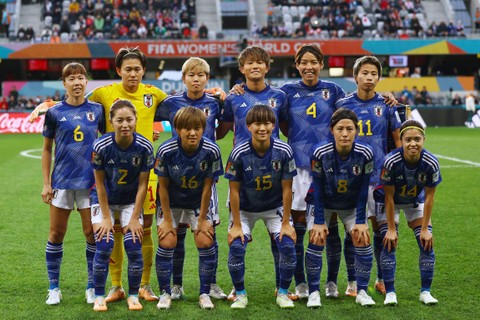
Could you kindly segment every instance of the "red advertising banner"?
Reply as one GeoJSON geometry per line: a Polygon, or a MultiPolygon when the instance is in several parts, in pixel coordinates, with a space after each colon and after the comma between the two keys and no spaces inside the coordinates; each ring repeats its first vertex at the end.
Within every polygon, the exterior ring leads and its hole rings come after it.
{"type": "Polygon", "coordinates": [[[30,123],[28,120],[29,113],[11,112],[13,113],[0,113],[0,134],[17,133],[42,133],[43,129],[44,120],[44,116],[37,118],[34,123],[30,123]]]}

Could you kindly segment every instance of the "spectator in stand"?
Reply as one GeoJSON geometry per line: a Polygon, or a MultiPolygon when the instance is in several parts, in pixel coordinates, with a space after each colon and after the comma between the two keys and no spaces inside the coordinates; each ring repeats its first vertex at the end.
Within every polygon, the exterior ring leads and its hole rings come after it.
{"type": "Polygon", "coordinates": [[[200,39],[208,39],[208,29],[205,25],[205,24],[202,23],[198,30],[198,34],[200,39]]]}
{"type": "Polygon", "coordinates": [[[95,32],[97,33],[99,32],[103,32],[105,24],[105,21],[103,16],[99,13],[98,13],[95,18],[93,22],[95,32]]]}
{"type": "Polygon", "coordinates": [[[20,40],[26,40],[26,35],[25,33],[26,31],[23,25],[21,24],[20,23],[19,28],[17,32],[17,39],[20,40]]]}
{"type": "Polygon", "coordinates": [[[13,102],[16,106],[18,102],[19,92],[17,90],[16,86],[12,86],[12,88],[9,93],[9,99],[12,98],[13,98],[13,102]]]}
{"type": "Polygon", "coordinates": [[[445,37],[449,36],[448,35],[448,28],[445,22],[443,21],[442,21],[438,24],[436,36],[445,37]]]}
{"type": "Polygon", "coordinates": [[[467,122],[464,124],[467,125],[469,127],[473,127],[472,120],[472,118],[475,112],[476,112],[476,108],[475,103],[476,103],[475,98],[473,94],[467,94],[466,98],[465,99],[465,104],[466,110],[468,114],[467,122]]]}
{"type": "Polygon", "coordinates": [[[60,25],[60,34],[63,33],[70,33],[71,29],[70,27],[70,23],[67,15],[63,15],[60,25]]]}
{"type": "Polygon", "coordinates": [[[0,111],[4,112],[8,111],[9,106],[7,101],[6,97],[0,97],[0,111]]]}
{"type": "Polygon", "coordinates": [[[353,29],[353,33],[354,37],[361,38],[363,37],[364,27],[363,27],[361,19],[357,17],[355,21],[353,29]]]}
{"type": "Polygon", "coordinates": [[[414,13],[411,19],[410,24],[415,36],[417,37],[422,35],[423,29],[420,24],[419,20],[415,13],[414,13]]]}
{"type": "Polygon", "coordinates": [[[466,36],[464,32],[464,25],[462,21],[460,20],[458,20],[456,26],[456,32],[458,37],[464,37],[466,36]]]}
{"type": "Polygon", "coordinates": [[[416,67],[415,66],[414,71],[411,75],[410,77],[413,78],[420,78],[421,76],[421,69],[420,67],[416,67]]]}
{"type": "Polygon", "coordinates": [[[453,37],[457,36],[457,31],[456,27],[453,22],[454,21],[450,21],[447,27],[448,32],[448,36],[453,37]]]}
{"type": "Polygon", "coordinates": [[[419,92],[421,96],[421,98],[422,104],[426,105],[430,105],[432,104],[432,100],[431,97],[428,92],[426,88],[426,86],[423,86],[421,91],[419,92]]]}
{"type": "Polygon", "coordinates": [[[480,31],[480,7],[477,7],[475,13],[475,29],[477,32],[480,31]]]}
{"type": "Polygon", "coordinates": [[[462,105],[463,103],[462,99],[458,93],[457,94],[456,93],[451,101],[451,105],[457,106],[458,105],[462,105]]]}
{"type": "Polygon", "coordinates": [[[11,20],[10,14],[8,12],[6,8],[4,8],[2,14],[2,21],[1,19],[2,29],[3,29],[5,33],[7,38],[9,38],[9,31],[11,20]]]}

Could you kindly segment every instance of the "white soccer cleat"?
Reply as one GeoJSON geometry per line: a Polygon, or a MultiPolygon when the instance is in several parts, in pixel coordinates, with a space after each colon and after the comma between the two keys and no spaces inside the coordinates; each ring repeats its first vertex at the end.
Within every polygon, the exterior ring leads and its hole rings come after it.
{"type": "Polygon", "coordinates": [[[184,291],[182,286],[178,285],[173,285],[171,289],[171,299],[174,300],[178,300],[183,298],[184,296],[184,291]]]}
{"type": "Polygon", "coordinates": [[[390,293],[386,293],[386,296],[384,301],[384,305],[387,306],[396,306],[398,304],[396,294],[395,292],[388,292],[390,293]]]}
{"type": "Polygon", "coordinates": [[[214,307],[214,305],[211,300],[209,295],[205,293],[204,293],[199,296],[199,304],[202,310],[203,309],[213,309],[214,307]]]}
{"type": "Polygon", "coordinates": [[[424,291],[420,293],[420,295],[419,300],[426,305],[433,305],[438,303],[438,300],[433,297],[429,291],[424,291]]]}
{"type": "Polygon", "coordinates": [[[357,293],[357,282],[355,281],[348,281],[347,286],[345,293],[346,296],[355,297],[356,297],[357,293]]]}
{"type": "Polygon", "coordinates": [[[293,301],[289,298],[287,294],[277,294],[276,301],[277,305],[281,307],[279,308],[293,308],[294,306],[294,305],[293,301]]]}
{"type": "Polygon", "coordinates": [[[310,308],[316,308],[321,307],[321,300],[319,291],[318,290],[311,293],[308,298],[307,307],[310,308]]]}
{"type": "Polygon", "coordinates": [[[247,295],[243,294],[238,294],[233,302],[230,307],[234,309],[244,309],[246,308],[248,304],[248,300],[247,295]]]}
{"type": "Polygon", "coordinates": [[[221,288],[216,284],[211,284],[209,295],[210,297],[221,300],[227,299],[227,296],[221,288]]]}
{"type": "Polygon", "coordinates": [[[305,283],[301,283],[295,287],[295,293],[299,300],[300,299],[304,299],[309,298],[309,296],[308,285],[305,283]]]}
{"type": "Polygon", "coordinates": [[[339,296],[338,288],[337,284],[332,281],[326,283],[326,290],[325,288],[326,297],[331,298],[338,298],[339,296]]]}
{"type": "Polygon", "coordinates": [[[47,301],[46,299],[46,304],[51,305],[55,305],[60,304],[62,297],[61,291],[58,287],[50,290],[48,290],[47,301]]]}
{"type": "Polygon", "coordinates": [[[361,305],[362,306],[371,306],[375,305],[375,303],[373,299],[364,291],[366,290],[360,290],[357,294],[356,299],[356,303],[361,305]]]}
{"type": "Polygon", "coordinates": [[[93,304],[95,301],[95,289],[93,288],[87,288],[85,292],[85,297],[88,305],[89,304],[93,304]]]}
{"type": "Polygon", "coordinates": [[[229,294],[228,293],[227,300],[232,301],[234,301],[236,297],[236,290],[234,286],[229,294]]]}
{"type": "Polygon", "coordinates": [[[172,301],[171,295],[164,291],[163,291],[159,298],[159,303],[158,301],[157,308],[160,309],[169,309],[171,305],[171,299],[172,301]]]}

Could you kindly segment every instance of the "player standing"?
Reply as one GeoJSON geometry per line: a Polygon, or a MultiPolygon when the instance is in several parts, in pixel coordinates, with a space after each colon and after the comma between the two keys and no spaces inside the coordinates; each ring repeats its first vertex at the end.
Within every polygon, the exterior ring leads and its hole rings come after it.
{"type": "MultiPolygon", "coordinates": [[[[172,129],[172,137],[178,136],[174,126],[174,118],[177,112],[182,108],[188,106],[192,106],[201,109],[206,117],[206,125],[203,136],[213,141],[217,140],[215,132],[218,118],[219,120],[221,109],[221,101],[217,98],[204,92],[206,86],[210,77],[210,66],[204,59],[196,57],[191,57],[182,65],[182,79],[187,89],[186,91],[180,94],[172,95],[163,101],[157,113],[156,120],[165,120],[170,122],[172,129]]],[[[188,227],[184,221],[180,221],[177,227],[177,244],[174,251],[173,262],[171,297],[174,300],[179,299],[184,295],[183,284],[183,268],[185,256],[185,239],[188,227]]],[[[212,196],[208,214],[213,216],[214,229],[220,222],[220,218],[218,208],[218,194],[215,181],[212,185],[212,196]]],[[[218,299],[225,299],[227,296],[223,291],[216,283],[216,271],[209,294],[212,297],[218,299]]],[[[214,234],[214,242],[216,254],[216,270],[218,265],[218,243],[214,234]]]]}
{"type": "Polygon", "coordinates": [[[385,305],[397,305],[397,299],[394,285],[396,266],[396,249],[398,241],[398,233],[399,213],[402,208],[409,227],[413,230],[419,249],[419,265],[421,281],[421,289],[419,300],[426,305],[437,304],[438,300],[431,296],[430,290],[433,279],[435,260],[431,218],[432,214],[436,187],[442,180],[438,159],[424,148],[425,134],[424,129],[420,123],[414,120],[407,120],[400,128],[400,138],[403,145],[386,156],[380,179],[380,186],[375,192],[377,201],[376,212],[384,246],[381,256],[381,263],[386,289],[385,305]]]}
{"type": "Polygon", "coordinates": [[[146,197],[150,170],[153,168],[153,147],[149,140],[135,132],[137,117],[135,107],[127,100],[118,100],[110,108],[110,123],[114,131],[106,134],[96,140],[93,146],[92,162],[95,178],[95,187],[92,191],[92,198],[91,219],[95,233],[96,241],[96,251],[94,261],[95,302],[93,310],[98,311],[107,311],[107,305],[105,297],[105,284],[108,273],[110,256],[114,246],[113,225],[116,216],[119,221],[124,235],[123,243],[128,257],[128,276],[129,290],[128,305],[130,310],[139,310],[143,308],[138,299],[138,295],[143,269],[142,249],[143,227],[142,207],[146,197]]]}
{"type": "Polygon", "coordinates": [[[357,115],[352,111],[341,107],[331,117],[330,130],[334,138],[334,142],[321,143],[316,146],[311,157],[311,173],[313,177],[313,195],[309,194],[306,198],[311,198],[313,205],[309,203],[307,220],[309,232],[309,243],[306,255],[306,267],[310,293],[307,307],[321,307],[321,302],[319,288],[322,265],[322,255],[328,233],[327,223],[334,212],[341,219],[355,246],[355,265],[358,290],[355,301],[363,306],[374,305],[375,303],[367,293],[368,284],[373,261],[366,214],[366,206],[370,177],[373,167],[373,152],[367,145],[354,141],[359,128],[357,115]]]}
{"type": "MultiPolygon", "coordinates": [[[[252,135],[247,126],[245,121],[247,113],[253,106],[261,104],[271,107],[276,117],[276,123],[279,124],[273,127],[272,136],[279,139],[279,127],[286,128],[286,116],[287,99],[285,93],[279,89],[266,84],[265,78],[270,68],[270,56],[267,51],[258,46],[250,46],[243,50],[240,54],[238,58],[239,69],[246,79],[243,95],[229,94],[225,100],[224,109],[222,113],[217,131],[217,139],[222,139],[230,130],[234,130],[234,146],[238,146],[241,143],[250,139],[252,135]]],[[[276,278],[276,290],[278,289],[279,283],[279,268],[278,264],[279,254],[276,241],[271,234],[271,248],[274,259],[276,278]]],[[[228,298],[229,300],[233,300],[235,296],[235,292],[233,289],[228,298]]]]}
{"type": "Polygon", "coordinates": [[[48,240],[46,248],[46,260],[49,283],[49,291],[46,303],[50,305],[55,305],[60,303],[62,296],[59,286],[60,270],[63,254],[63,240],[66,234],[69,216],[74,207],[75,203],[80,214],[83,230],[86,240],[86,253],[88,276],[86,295],[87,303],[94,303],[94,289],[92,267],[93,258],[95,253],[95,243],[92,226],[90,222],[90,213],[89,190],[94,184],[93,173],[89,164],[91,149],[93,142],[98,136],[98,131],[104,131],[104,115],[102,105],[89,101],[84,98],[87,82],[87,73],[83,65],[74,62],[66,65],[62,71],[62,81],[67,93],[67,98],[47,111],[45,118],[43,133],[44,139],[42,157],[43,190],[41,195],[44,202],[50,205],[50,227],[48,240]],[[55,159],[51,176],[52,149],[55,142],[55,159]]]}
{"type": "MultiPolygon", "coordinates": [[[[344,107],[353,111],[357,114],[359,121],[358,141],[368,144],[372,149],[375,155],[374,170],[371,175],[368,200],[367,203],[367,214],[372,223],[374,251],[377,267],[377,279],[374,287],[381,293],[385,294],[385,288],[383,283],[380,262],[380,254],[382,250],[382,238],[375,217],[375,202],[373,198],[373,191],[378,183],[384,158],[387,153],[387,138],[390,131],[396,146],[400,146],[399,134],[400,120],[396,107],[391,107],[386,104],[383,96],[375,92],[375,89],[382,73],[382,69],[380,61],[375,56],[364,56],[357,59],[353,67],[354,78],[357,84],[357,91],[336,102],[336,108],[344,107]]],[[[348,278],[354,276],[354,268],[348,278]]],[[[336,278],[334,282],[336,287],[336,278]]]]}
{"type": "Polygon", "coordinates": [[[161,205],[157,211],[157,223],[158,245],[156,256],[156,270],[161,293],[157,308],[162,309],[170,309],[171,301],[171,295],[170,280],[173,267],[173,256],[176,245],[176,228],[180,222],[188,223],[194,232],[196,245],[199,252],[199,266],[200,288],[199,304],[202,309],[210,309],[214,307],[209,295],[216,270],[216,251],[214,241],[214,230],[212,216],[208,216],[211,198],[212,188],[214,182],[223,172],[220,149],[213,141],[202,137],[206,126],[206,116],[200,108],[194,107],[183,107],[176,113],[173,122],[177,135],[163,143],[158,149],[155,172],[159,177],[159,198],[161,205]]]}
{"type": "Polygon", "coordinates": [[[247,244],[251,237],[251,233],[257,220],[263,220],[269,232],[276,243],[279,253],[279,287],[276,302],[282,308],[290,308],[294,307],[293,301],[288,297],[288,290],[294,273],[296,261],[295,252],[295,232],[290,220],[290,212],[292,197],[292,179],[296,174],[296,168],[291,148],[286,143],[272,137],[277,118],[271,107],[267,105],[254,105],[248,112],[246,116],[246,125],[252,137],[236,146],[231,152],[228,162],[225,177],[229,179],[231,216],[230,229],[228,235],[228,240],[230,248],[228,262],[229,269],[236,295],[232,308],[246,308],[248,300],[244,282],[245,266],[245,256],[247,244]]]}

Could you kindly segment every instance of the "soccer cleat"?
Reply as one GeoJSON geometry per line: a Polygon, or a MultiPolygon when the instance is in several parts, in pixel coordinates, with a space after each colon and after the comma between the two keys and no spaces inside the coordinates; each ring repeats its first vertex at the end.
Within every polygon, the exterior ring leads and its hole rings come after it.
{"type": "Polygon", "coordinates": [[[388,293],[387,293],[384,301],[384,305],[389,306],[396,306],[398,304],[396,294],[395,292],[390,292],[388,293]]]}
{"type": "Polygon", "coordinates": [[[223,300],[227,298],[227,296],[221,288],[216,284],[211,284],[209,295],[211,297],[216,299],[223,300]]]}
{"type": "Polygon", "coordinates": [[[93,288],[87,288],[85,292],[85,297],[88,305],[89,304],[93,304],[95,301],[95,289],[93,288]]]}
{"type": "Polygon", "coordinates": [[[357,293],[357,282],[355,281],[348,281],[347,286],[345,293],[346,296],[355,297],[356,297],[357,293]]]}
{"type": "Polygon", "coordinates": [[[112,286],[106,298],[105,297],[105,302],[108,303],[119,301],[125,298],[125,292],[123,288],[118,286],[112,286]]]}
{"type": "Polygon", "coordinates": [[[199,304],[202,310],[203,309],[213,309],[214,307],[214,305],[211,300],[209,295],[205,293],[199,296],[199,304]]]}
{"type": "Polygon", "coordinates": [[[99,312],[103,312],[108,310],[106,302],[106,300],[103,296],[100,296],[96,297],[93,308],[93,310],[99,312]]]}
{"type": "Polygon", "coordinates": [[[433,297],[429,291],[422,291],[420,294],[419,300],[426,305],[433,305],[438,303],[438,300],[433,297]]]}
{"type": "Polygon", "coordinates": [[[138,296],[129,296],[127,300],[129,310],[134,311],[142,310],[143,308],[143,307],[139,301],[139,300],[138,296]]]}
{"type": "Polygon", "coordinates": [[[299,299],[304,299],[309,298],[309,294],[308,287],[306,283],[301,283],[295,287],[295,294],[298,298],[299,299]]]}
{"type": "Polygon", "coordinates": [[[62,298],[61,290],[58,287],[50,290],[48,290],[47,301],[46,299],[46,304],[51,305],[55,305],[59,304],[62,298]]]}
{"type": "Polygon", "coordinates": [[[171,299],[172,301],[171,295],[164,291],[162,291],[164,292],[160,295],[158,305],[157,303],[157,308],[160,309],[169,309],[171,305],[171,299]]]}
{"type": "Polygon", "coordinates": [[[375,290],[380,293],[384,295],[386,294],[386,291],[383,279],[377,279],[375,283],[375,290]]]}
{"type": "Polygon", "coordinates": [[[243,294],[238,294],[240,295],[236,295],[236,297],[234,301],[231,305],[230,307],[234,309],[245,309],[248,304],[248,300],[247,295],[243,294]]]}
{"type": "Polygon", "coordinates": [[[311,293],[308,298],[307,307],[310,308],[314,308],[321,307],[321,302],[320,293],[318,290],[311,293]]]}
{"type": "Polygon", "coordinates": [[[235,301],[236,297],[236,291],[234,286],[229,294],[228,293],[227,300],[231,301],[235,301]]]}
{"type": "Polygon", "coordinates": [[[371,306],[375,305],[375,303],[371,297],[364,291],[366,290],[360,290],[357,294],[356,299],[356,303],[361,305],[362,306],[371,306]]]}
{"type": "Polygon", "coordinates": [[[144,299],[146,301],[150,301],[148,302],[154,301],[158,301],[159,299],[154,293],[150,286],[148,285],[143,285],[139,288],[139,292],[138,293],[140,298],[144,299]]]}
{"type": "Polygon", "coordinates": [[[171,289],[171,299],[174,300],[178,300],[183,298],[184,296],[184,291],[182,286],[180,285],[173,285],[171,289]]]}
{"type": "MultiPolygon", "coordinates": [[[[290,291],[288,291],[288,298],[293,301],[296,301],[300,298],[297,295],[290,291]]],[[[276,288],[275,291],[275,297],[277,296],[278,292],[278,288],[276,288]]]]}
{"type": "Polygon", "coordinates": [[[330,281],[326,283],[325,294],[326,292],[326,297],[331,298],[338,298],[339,296],[339,294],[337,284],[332,281],[330,281]]]}
{"type": "Polygon", "coordinates": [[[293,301],[289,298],[287,294],[277,294],[276,301],[277,305],[281,307],[279,308],[293,308],[294,306],[294,305],[293,301]]]}

